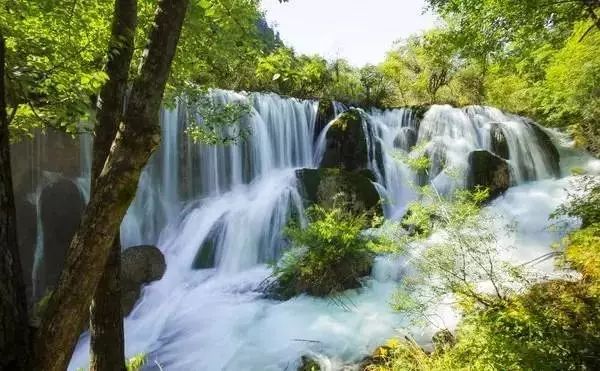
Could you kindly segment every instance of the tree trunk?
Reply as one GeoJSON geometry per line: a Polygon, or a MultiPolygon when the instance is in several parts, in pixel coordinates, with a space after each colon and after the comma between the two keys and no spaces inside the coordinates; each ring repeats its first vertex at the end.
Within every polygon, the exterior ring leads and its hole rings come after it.
{"type": "Polygon", "coordinates": [[[16,226],[16,214],[12,184],[10,156],[8,120],[6,112],[5,89],[4,79],[5,73],[5,42],[4,37],[0,32],[0,370],[11,370],[20,371],[29,369],[29,337],[26,298],[17,243],[16,226]]]}
{"type": "Polygon", "coordinates": [[[82,223],[69,248],[65,266],[56,289],[51,298],[36,338],[36,371],[62,371],[66,368],[75,345],[87,317],[86,312],[101,278],[120,224],[135,194],[140,174],[149,157],[160,142],[159,112],[166,83],[179,38],[189,0],[160,0],[151,30],[145,58],[134,81],[124,120],[119,129],[104,168],[95,183],[95,189],[84,215],[82,223]]]}
{"type": "MultiPolygon", "coordinates": [[[[108,51],[108,60],[106,68],[108,79],[101,91],[98,103],[97,120],[95,127],[95,137],[92,162],[91,193],[95,191],[95,181],[99,176],[104,166],[121,120],[128,79],[128,75],[134,48],[134,40],[137,21],[137,0],[115,0],[115,9],[111,30],[111,39],[108,51]]],[[[114,240],[112,248],[90,308],[90,371],[106,371],[125,370],[124,337],[121,308],[120,265],[120,247],[118,233],[114,240]]]]}

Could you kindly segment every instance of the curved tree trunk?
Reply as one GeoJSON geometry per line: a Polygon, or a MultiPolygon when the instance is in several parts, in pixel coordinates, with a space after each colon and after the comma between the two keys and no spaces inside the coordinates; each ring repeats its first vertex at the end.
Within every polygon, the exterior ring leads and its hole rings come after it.
{"type": "Polygon", "coordinates": [[[160,142],[159,110],[189,0],[160,0],[151,31],[144,61],[134,81],[124,120],[120,126],[106,163],[94,186],[95,190],[86,209],[81,225],[70,246],[65,266],[56,289],[51,298],[36,338],[36,370],[62,371],[66,368],[87,316],[86,312],[102,276],[121,222],[135,194],[140,174],[148,159],[160,142]]]}
{"type": "MultiPolygon", "coordinates": [[[[96,118],[94,148],[93,147],[91,194],[95,192],[95,181],[99,176],[104,166],[121,120],[126,92],[130,65],[134,49],[134,41],[137,22],[137,0],[115,0],[115,10],[112,23],[106,70],[108,78],[100,93],[96,118]]],[[[124,338],[121,308],[120,268],[120,246],[117,234],[90,308],[90,371],[108,371],[125,370],[124,338]]]]}
{"type": "Polygon", "coordinates": [[[29,369],[29,349],[27,307],[16,233],[16,214],[12,184],[10,156],[8,120],[6,112],[5,89],[4,79],[5,73],[5,41],[3,36],[0,32],[0,370],[11,370],[20,371],[29,369]]]}

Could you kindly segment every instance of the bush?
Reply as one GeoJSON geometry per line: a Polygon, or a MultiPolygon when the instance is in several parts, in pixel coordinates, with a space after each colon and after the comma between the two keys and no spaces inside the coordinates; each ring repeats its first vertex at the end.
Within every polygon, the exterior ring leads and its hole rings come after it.
{"type": "Polygon", "coordinates": [[[269,284],[268,291],[276,297],[283,299],[287,299],[300,294],[307,294],[320,297],[335,294],[348,289],[360,287],[360,278],[369,275],[372,267],[374,256],[373,250],[377,242],[372,238],[364,235],[362,231],[369,226],[369,219],[363,214],[356,215],[337,207],[326,209],[320,206],[313,206],[307,210],[309,225],[305,228],[294,225],[287,228],[286,233],[290,239],[292,246],[275,267],[273,276],[275,280],[269,284]]]}

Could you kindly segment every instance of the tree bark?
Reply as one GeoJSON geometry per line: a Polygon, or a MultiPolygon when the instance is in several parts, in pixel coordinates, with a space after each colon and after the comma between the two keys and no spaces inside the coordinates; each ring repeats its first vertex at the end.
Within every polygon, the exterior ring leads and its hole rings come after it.
{"type": "Polygon", "coordinates": [[[10,147],[8,121],[6,111],[5,88],[5,37],[0,33],[0,370],[8,370],[23,371],[29,369],[29,336],[25,286],[23,280],[17,243],[16,224],[16,214],[13,191],[10,158],[10,147]]]}
{"type": "Polygon", "coordinates": [[[87,316],[86,311],[101,278],[120,224],[135,194],[140,174],[148,159],[160,141],[159,110],[187,8],[188,0],[159,0],[143,62],[133,84],[124,119],[120,126],[105,165],[95,184],[95,189],[83,218],[82,223],[69,248],[65,266],[56,289],[51,298],[36,338],[36,371],[65,371],[87,316]]]}
{"type": "MultiPolygon", "coordinates": [[[[137,0],[115,0],[115,10],[112,23],[111,34],[106,71],[108,78],[100,93],[96,118],[94,148],[93,147],[91,194],[95,192],[95,181],[100,175],[110,151],[111,145],[116,135],[122,117],[124,101],[127,89],[129,70],[134,49],[134,41],[137,22],[137,0]]],[[[90,308],[90,371],[106,371],[125,370],[124,335],[121,308],[120,265],[120,246],[117,232],[103,273],[90,308]]]]}

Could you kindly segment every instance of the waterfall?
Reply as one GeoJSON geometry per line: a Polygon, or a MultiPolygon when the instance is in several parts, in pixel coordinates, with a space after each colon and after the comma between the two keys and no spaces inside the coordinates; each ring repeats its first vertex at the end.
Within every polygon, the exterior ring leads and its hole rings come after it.
{"type": "MultiPolygon", "coordinates": [[[[274,94],[253,94],[249,95],[217,90],[211,93],[211,99],[223,104],[238,102],[251,105],[251,112],[239,122],[251,131],[247,140],[227,145],[211,145],[196,143],[185,134],[188,114],[185,105],[179,105],[170,110],[164,110],[161,115],[162,141],[159,151],[154,154],[141,176],[137,195],[124,220],[121,230],[122,246],[153,244],[169,239],[168,233],[161,234],[167,226],[176,230],[190,221],[180,217],[182,213],[192,203],[208,210],[207,204],[216,199],[222,201],[226,196],[243,203],[241,198],[236,199],[232,194],[244,195],[248,185],[259,182],[263,178],[283,171],[301,167],[313,167],[313,145],[312,140],[317,108],[317,102],[282,98],[274,94]]],[[[266,224],[271,223],[281,227],[286,221],[285,216],[290,204],[296,211],[301,205],[296,191],[290,191],[282,196],[281,205],[271,205],[273,209],[263,210],[263,216],[268,217],[265,223],[256,226],[254,242],[263,247],[262,251],[256,252],[255,263],[275,258],[277,229],[266,224]]],[[[212,212],[220,215],[206,231],[205,238],[213,231],[211,238],[216,236],[218,248],[217,259],[225,266],[232,267],[225,262],[232,252],[223,246],[248,244],[248,241],[236,241],[230,231],[244,225],[235,225],[251,215],[251,209],[244,215],[239,214],[244,210],[236,210],[234,205],[230,208],[217,202],[221,208],[212,212]]],[[[194,249],[198,250],[203,242],[201,237],[194,249]]],[[[272,192],[280,192],[278,187],[272,192]]],[[[258,219],[253,216],[252,223],[258,219]]]]}
{"type": "Polygon", "coordinates": [[[375,110],[365,113],[365,121],[372,129],[366,132],[370,137],[370,141],[381,146],[381,160],[372,156],[371,165],[381,186],[382,194],[386,199],[386,216],[393,218],[401,216],[407,203],[415,197],[410,185],[420,185],[424,183],[423,174],[417,174],[406,166],[406,159],[426,155],[430,161],[427,180],[432,182],[440,192],[446,194],[457,188],[466,187],[469,170],[468,156],[473,150],[484,149],[502,157],[494,146],[494,140],[505,140],[507,149],[506,158],[510,168],[512,184],[521,184],[527,181],[546,179],[557,175],[548,148],[544,148],[543,137],[546,133],[535,124],[519,116],[507,114],[493,107],[473,106],[456,108],[446,105],[433,105],[419,121],[411,109],[375,110]],[[497,126],[503,138],[494,139],[494,131],[497,126]]]}
{"type": "MultiPolygon", "coordinates": [[[[141,174],[137,193],[121,226],[121,241],[124,248],[135,245],[150,244],[158,246],[165,256],[167,267],[162,279],[143,288],[141,299],[125,321],[127,356],[145,352],[149,359],[148,370],[275,370],[294,369],[304,354],[324,359],[331,369],[340,369],[345,364],[357,362],[401,328],[409,325],[404,318],[389,308],[389,299],[397,286],[397,282],[409,269],[410,262],[385,256],[377,257],[372,277],[365,280],[364,288],[344,293],[352,305],[342,310],[329,300],[302,296],[282,303],[265,298],[257,288],[272,273],[266,264],[276,261],[287,244],[281,232],[291,217],[304,222],[304,206],[295,175],[296,168],[318,167],[326,150],[328,131],[334,120],[316,133],[317,103],[266,94],[213,91],[210,98],[219,103],[241,102],[250,105],[250,113],[238,123],[250,131],[249,139],[228,145],[211,145],[196,143],[186,135],[189,120],[198,119],[184,102],[161,111],[162,143],[141,174]]],[[[453,108],[448,106],[433,106],[421,117],[411,109],[361,111],[369,156],[368,166],[375,175],[377,191],[387,200],[384,205],[386,217],[394,219],[402,216],[408,203],[416,198],[414,187],[429,180],[445,192],[465,184],[469,152],[483,148],[506,158],[515,187],[489,206],[506,217],[507,222],[519,217],[526,225],[519,233],[526,258],[546,252],[556,237],[543,228],[549,214],[566,196],[567,179],[553,180],[556,172],[544,146],[544,131],[525,119],[486,107],[453,108]],[[406,159],[426,154],[432,162],[426,178],[410,169],[406,159]],[[499,136],[507,151],[498,150],[499,136]]],[[[78,183],[83,194],[88,194],[92,147],[90,136],[79,139],[77,170],[68,176],[78,183]]],[[[89,336],[84,333],[68,368],[74,370],[88,364],[89,336]]],[[[333,102],[333,113],[337,116],[349,109],[344,105],[333,102]]],[[[414,336],[417,340],[428,341],[431,334],[428,329],[414,336]]],[[[37,206],[41,187],[28,190],[37,206]]],[[[41,174],[41,165],[31,167],[41,174]]]]}

